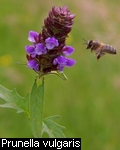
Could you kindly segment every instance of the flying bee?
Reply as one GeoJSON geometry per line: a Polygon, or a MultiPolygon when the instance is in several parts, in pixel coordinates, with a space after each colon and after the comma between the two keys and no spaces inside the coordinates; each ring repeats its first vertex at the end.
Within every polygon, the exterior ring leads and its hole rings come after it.
{"type": "Polygon", "coordinates": [[[116,54],[117,53],[115,48],[114,47],[107,44],[102,43],[102,42],[91,40],[87,41],[84,39],[82,39],[86,42],[85,43],[83,43],[87,45],[86,49],[91,49],[91,53],[92,52],[94,51],[97,57],[97,59],[98,59],[106,54],[106,53],[111,54],[116,54]]]}

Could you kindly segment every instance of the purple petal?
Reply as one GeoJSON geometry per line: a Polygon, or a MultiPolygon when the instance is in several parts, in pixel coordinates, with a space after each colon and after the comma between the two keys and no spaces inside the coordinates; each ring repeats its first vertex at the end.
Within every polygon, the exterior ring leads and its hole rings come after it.
{"type": "Polygon", "coordinates": [[[32,46],[26,46],[25,48],[27,53],[29,53],[30,54],[34,52],[34,47],[32,46]]]}
{"type": "Polygon", "coordinates": [[[38,35],[38,33],[34,31],[30,31],[29,34],[28,40],[31,42],[36,42],[35,39],[38,38],[39,33],[38,35]]]}
{"type": "Polygon", "coordinates": [[[65,57],[61,55],[62,56],[58,56],[58,57],[54,59],[53,64],[56,65],[58,64],[58,66],[57,66],[61,74],[63,71],[64,67],[65,67],[67,62],[67,58],[65,58],[65,57]]]}
{"type": "Polygon", "coordinates": [[[52,49],[56,46],[60,45],[59,44],[57,39],[53,37],[52,38],[50,37],[45,40],[47,49],[51,50],[52,49]]]}
{"type": "Polygon", "coordinates": [[[59,72],[62,73],[63,72],[64,66],[60,65],[57,67],[59,68],[59,72]]]}
{"type": "Polygon", "coordinates": [[[34,60],[29,60],[27,64],[27,65],[29,68],[34,70],[37,71],[39,70],[39,64],[35,62],[37,61],[34,60]]]}
{"type": "Polygon", "coordinates": [[[54,59],[53,64],[56,65],[57,64],[62,65],[66,65],[67,59],[63,56],[58,56],[58,57],[54,59]]]}
{"type": "Polygon", "coordinates": [[[72,67],[76,62],[76,61],[70,58],[67,58],[66,68],[67,67],[72,67]]]}
{"type": "Polygon", "coordinates": [[[56,65],[57,65],[58,62],[56,57],[53,61],[53,64],[56,65]]]}
{"type": "Polygon", "coordinates": [[[40,43],[36,44],[35,52],[37,55],[46,54],[47,52],[46,48],[43,43],[40,43]]]}
{"type": "Polygon", "coordinates": [[[63,54],[65,54],[67,56],[71,55],[74,51],[74,48],[70,46],[64,46],[62,50],[63,50],[63,54]]]}

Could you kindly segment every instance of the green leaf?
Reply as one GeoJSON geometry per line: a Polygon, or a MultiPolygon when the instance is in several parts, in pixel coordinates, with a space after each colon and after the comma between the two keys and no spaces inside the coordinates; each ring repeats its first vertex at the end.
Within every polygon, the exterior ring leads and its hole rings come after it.
{"type": "Polygon", "coordinates": [[[55,116],[51,116],[44,119],[42,133],[42,135],[45,131],[49,136],[51,138],[65,138],[65,136],[62,131],[62,130],[66,128],[64,127],[60,125],[59,125],[52,120],[56,119],[61,117],[57,115],[53,115],[55,116]]]}
{"type": "Polygon", "coordinates": [[[41,137],[42,128],[43,114],[43,110],[44,94],[44,82],[42,79],[42,84],[38,86],[37,87],[36,79],[35,81],[32,88],[30,96],[29,108],[30,112],[30,120],[33,134],[35,138],[41,137]]]}
{"type": "Polygon", "coordinates": [[[58,71],[53,71],[49,74],[54,74],[61,78],[61,79],[65,81],[66,80],[68,80],[67,76],[63,73],[59,73],[58,71]]]}
{"type": "Polygon", "coordinates": [[[18,113],[23,112],[28,112],[28,105],[29,107],[28,102],[28,94],[26,97],[22,97],[17,93],[16,89],[10,90],[6,88],[1,85],[0,86],[0,98],[4,100],[5,102],[5,103],[0,105],[0,107],[11,108],[12,108],[16,109],[18,113]]]}

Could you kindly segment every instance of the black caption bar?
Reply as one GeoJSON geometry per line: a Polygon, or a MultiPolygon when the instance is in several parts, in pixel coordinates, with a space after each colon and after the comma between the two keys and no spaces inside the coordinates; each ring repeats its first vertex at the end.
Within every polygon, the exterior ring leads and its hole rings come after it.
{"type": "Polygon", "coordinates": [[[71,148],[79,148],[79,150],[81,150],[81,138],[1,138],[0,143],[1,146],[0,147],[8,148],[8,147],[12,148],[13,147],[34,147],[38,148],[36,147],[45,148],[54,148],[58,149],[71,148]]]}

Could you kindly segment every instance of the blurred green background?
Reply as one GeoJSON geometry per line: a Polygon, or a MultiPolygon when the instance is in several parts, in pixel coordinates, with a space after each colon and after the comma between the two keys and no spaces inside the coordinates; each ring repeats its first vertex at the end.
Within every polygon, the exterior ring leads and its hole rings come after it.
{"type": "MultiPolygon", "coordinates": [[[[116,0],[103,0],[105,1],[97,0],[91,0],[87,1],[83,0],[76,0],[72,1],[64,0],[25,0],[27,1],[19,0],[1,0],[0,3],[0,84],[12,90],[15,86],[20,95],[25,96],[30,90],[36,75],[33,71],[29,69],[24,65],[15,64],[15,62],[19,62],[26,63],[25,53],[25,46],[31,43],[27,40],[29,31],[33,30],[40,33],[43,23],[43,19],[47,17],[48,13],[52,6],[62,6],[67,5],[72,13],[77,14],[74,22],[73,29],[66,43],[74,47],[75,51],[71,57],[77,61],[76,65],[69,69],[65,69],[64,72],[70,80],[68,81],[63,81],[56,76],[45,76],[45,117],[56,114],[62,116],[57,122],[67,128],[64,131],[66,137],[82,137],[82,150],[119,150],[120,144],[120,61],[119,49],[120,23],[120,1],[116,0]],[[82,38],[88,39],[95,39],[114,46],[117,50],[117,55],[106,55],[98,61],[96,59],[95,54],[90,52],[90,50],[86,50],[82,38]]],[[[32,137],[29,121],[24,113],[17,114],[15,110],[0,108],[0,137],[32,137]]]]}

